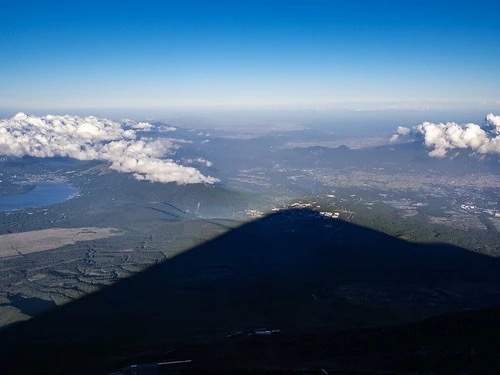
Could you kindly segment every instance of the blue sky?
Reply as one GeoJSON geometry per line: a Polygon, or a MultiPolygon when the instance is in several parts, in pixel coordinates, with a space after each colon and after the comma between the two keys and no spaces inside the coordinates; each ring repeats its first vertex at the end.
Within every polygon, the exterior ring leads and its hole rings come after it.
{"type": "Polygon", "coordinates": [[[496,1],[314,1],[242,1],[207,0],[203,1],[46,1],[0,0],[0,108],[17,110],[121,108],[150,109],[169,107],[226,106],[234,107],[381,108],[484,108],[487,112],[500,108],[500,3],[496,1]]]}

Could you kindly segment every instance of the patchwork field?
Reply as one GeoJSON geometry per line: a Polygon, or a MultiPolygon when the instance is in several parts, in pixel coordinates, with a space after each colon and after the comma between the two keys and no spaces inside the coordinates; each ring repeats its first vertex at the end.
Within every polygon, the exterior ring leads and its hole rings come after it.
{"type": "Polygon", "coordinates": [[[76,244],[76,242],[94,240],[107,238],[124,234],[123,232],[115,228],[82,227],[80,228],[56,228],[0,235],[0,258],[18,256],[55,249],[68,245],[76,244]]]}

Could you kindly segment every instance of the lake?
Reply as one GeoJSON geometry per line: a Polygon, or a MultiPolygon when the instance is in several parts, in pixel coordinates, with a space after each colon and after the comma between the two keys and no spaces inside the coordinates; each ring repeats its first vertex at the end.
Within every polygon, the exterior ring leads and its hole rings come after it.
{"type": "Polygon", "coordinates": [[[74,197],[78,194],[79,190],[72,186],[62,183],[41,182],[36,184],[35,188],[27,192],[10,194],[0,196],[0,212],[19,210],[29,208],[35,208],[53,205],[54,204],[63,202],[74,197]]]}

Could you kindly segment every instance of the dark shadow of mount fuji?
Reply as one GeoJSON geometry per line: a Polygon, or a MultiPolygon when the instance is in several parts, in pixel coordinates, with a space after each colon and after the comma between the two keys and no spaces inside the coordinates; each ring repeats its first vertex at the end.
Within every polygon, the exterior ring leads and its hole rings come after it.
{"type": "Polygon", "coordinates": [[[286,210],[244,225],[208,242],[86,297],[1,331],[0,339],[2,363],[14,373],[27,373],[44,368],[43,373],[101,373],[134,361],[133,354],[153,346],[155,355],[167,356],[168,349],[195,342],[199,343],[226,339],[226,335],[239,331],[246,333],[260,328],[279,329],[287,335],[308,335],[357,328],[405,323],[449,312],[473,309],[500,304],[500,262],[496,259],[451,246],[435,244],[417,244],[403,241],[375,231],[338,220],[327,219],[315,212],[304,210],[286,210]]]}

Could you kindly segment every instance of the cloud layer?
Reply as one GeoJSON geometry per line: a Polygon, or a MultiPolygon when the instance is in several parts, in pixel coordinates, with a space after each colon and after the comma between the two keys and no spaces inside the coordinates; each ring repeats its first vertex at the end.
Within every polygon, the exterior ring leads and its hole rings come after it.
{"type": "Polygon", "coordinates": [[[427,147],[432,149],[428,155],[432,157],[445,157],[448,151],[454,149],[469,149],[480,154],[500,154],[500,117],[491,113],[486,116],[484,125],[469,123],[461,125],[454,122],[440,123],[425,122],[413,128],[413,132],[409,128],[399,127],[396,133],[391,137],[390,141],[396,141],[402,136],[411,135],[423,138],[424,143],[427,147]]]}
{"type": "Polygon", "coordinates": [[[133,174],[136,179],[158,182],[175,182],[179,184],[202,183],[215,183],[216,179],[209,176],[205,176],[195,168],[182,166],[167,158],[180,146],[177,140],[161,138],[154,139],[138,135],[153,128],[149,123],[137,123],[128,121],[124,124],[109,120],[95,117],[61,116],[48,115],[43,117],[29,116],[23,113],[19,113],[10,119],[0,120],[0,155],[17,156],[17,157],[28,156],[46,158],[59,156],[72,158],[80,160],[101,160],[110,162],[110,168],[119,171],[133,174]]]}

